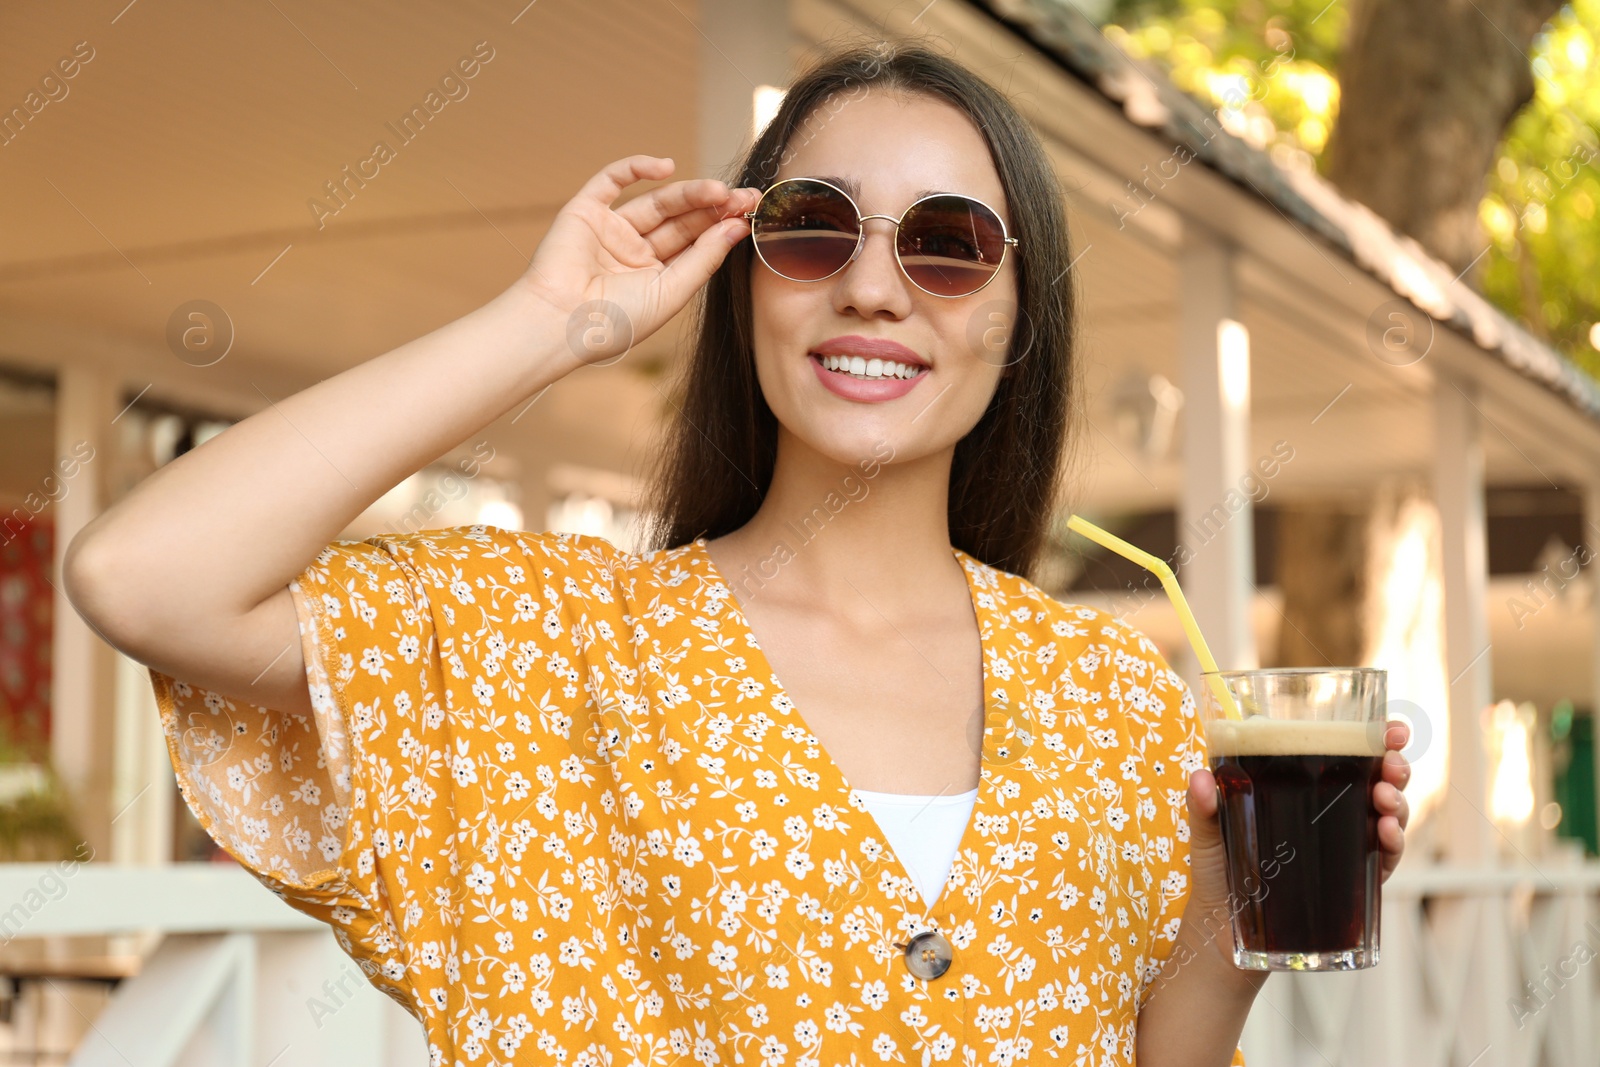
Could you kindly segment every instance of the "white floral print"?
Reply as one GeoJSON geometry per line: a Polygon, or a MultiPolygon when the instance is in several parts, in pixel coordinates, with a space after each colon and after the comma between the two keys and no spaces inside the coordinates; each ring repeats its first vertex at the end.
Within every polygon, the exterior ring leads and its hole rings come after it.
{"type": "Polygon", "coordinates": [[[209,833],[277,895],[326,923],[371,981],[421,1021],[434,1065],[533,1063],[648,1065],[1010,1064],[1031,1059],[1094,1067],[1132,1064],[1136,1016],[1174,943],[1188,889],[1187,771],[1204,760],[1192,696],[1146,636],[1095,608],[1058,602],[1027,581],[953,548],[966,573],[982,636],[986,719],[980,791],[943,891],[928,908],[877,826],[782,688],[701,541],[637,556],[594,536],[466,527],[330,544],[292,584],[314,713],[310,717],[247,704],[150,671],[183,796],[209,833]],[[930,928],[948,938],[954,959],[939,979],[916,978],[897,945],[930,928]]]}

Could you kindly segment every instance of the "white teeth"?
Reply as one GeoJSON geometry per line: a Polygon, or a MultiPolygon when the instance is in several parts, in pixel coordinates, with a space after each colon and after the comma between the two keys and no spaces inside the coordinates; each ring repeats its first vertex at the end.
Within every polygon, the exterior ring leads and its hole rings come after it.
{"type": "Polygon", "coordinates": [[[909,379],[915,377],[923,371],[923,367],[875,357],[870,360],[857,356],[831,355],[818,357],[826,369],[850,374],[851,376],[868,380],[879,380],[885,378],[909,379]]]}

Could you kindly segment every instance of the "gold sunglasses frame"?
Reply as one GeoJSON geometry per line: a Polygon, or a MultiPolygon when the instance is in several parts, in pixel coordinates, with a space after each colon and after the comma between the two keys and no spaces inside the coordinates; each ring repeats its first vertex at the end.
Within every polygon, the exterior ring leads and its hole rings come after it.
{"type": "Polygon", "coordinates": [[[894,251],[896,262],[904,276],[921,291],[942,299],[959,299],[979,293],[998,276],[1006,261],[1009,248],[1019,246],[1019,239],[1010,235],[1003,216],[989,204],[976,197],[952,192],[933,193],[914,201],[898,218],[881,214],[862,214],[859,206],[847,191],[823,179],[808,177],[796,177],[777,181],[763,191],[756,208],[742,214],[750,222],[752,244],[759,259],[773,273],[787,280],[804,283],[827,280],[844,270],[858,257],[867,236],[864,225],[867,219],[886,219],[895,225],[894,251]],[[991,213],[1000,225],[1003,238],[1001,257],[992,273],[976,288],[966,293],[951,295],[934,292],[917,283],[906,268],[901,257],[898,239],[899,230],[904,218],[925,201],[951,196],[978,203],[991,213]],[[835,191],[848,202],[858,217],[858,232],[856,244],[849,258],[831,273],[815,279],[793,278],[777,270],[762,254],[759,242],[755,240],[754,222],[768,194],[782,185],[804,181],[824,186],[835,191]]]}

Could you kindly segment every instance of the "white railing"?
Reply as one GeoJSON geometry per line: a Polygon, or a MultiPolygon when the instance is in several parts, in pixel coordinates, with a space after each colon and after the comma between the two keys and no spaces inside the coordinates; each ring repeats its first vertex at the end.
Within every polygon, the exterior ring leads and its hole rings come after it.
{"type": "Polygon", "coordinates": [[[1383,888],[1380,964],[1368,970],[1338,974],[1273,974],[1261,991],[1241,1044],[1252,1067],[1594,1067],[1600,1062],[1597,962],[1600,954],[1600,863],[1558,866],[1541,863],[1538,869],[1482,870],[1402,866],[1383,888]]]}
{"type": "MultiPolygon", "coordinates": [[[[85,1024],[70,1067],[263,1067],[419,1067],[427,1058],[418,1022],[368,984],[325,927],[283,904],[240,868],[203,863],[139,869],[101,865],[0,864],[0,938],[163,933],[159,946],[136,974],[119,985],[103,1012],[85,1024]]],[[[1510,871],[1402,867],[1383,889],[1381,964],[1366,971],[1337,974],[1274,974],[1262,990],[1242,1040],[1250,1067],[1591,1067],[1600,1062],[1600,978],[1600,863],[1510,871]]]]}
{"type": "Polygon", "coordinates": [[[329,929],[285,905],[240,867],[214,863],[138,868],[93,864],[0,864],[0,944],[22,938],[160,933],[159,944],[133,977],[122,980],[98,1016],[81,1019],[69,1067],[419,1067],[428,1061],[420,1023],[368,983],[352,960],[340,951],[329,929]]]}

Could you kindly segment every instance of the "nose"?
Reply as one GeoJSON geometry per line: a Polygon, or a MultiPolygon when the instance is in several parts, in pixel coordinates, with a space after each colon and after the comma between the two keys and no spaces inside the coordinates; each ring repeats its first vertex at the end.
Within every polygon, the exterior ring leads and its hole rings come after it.
{"type": "Polygon", "coordinates": [[[842,314],[854,313],[864,318],[903,318],[911,312],[913,298],[896,257],[895,246],[897,230],[894,218],[880,215],[862,216],[863,237],[834,289],[835,308],[842,314]]]}

